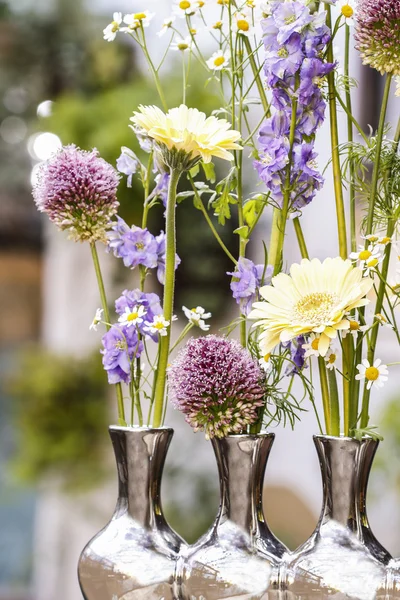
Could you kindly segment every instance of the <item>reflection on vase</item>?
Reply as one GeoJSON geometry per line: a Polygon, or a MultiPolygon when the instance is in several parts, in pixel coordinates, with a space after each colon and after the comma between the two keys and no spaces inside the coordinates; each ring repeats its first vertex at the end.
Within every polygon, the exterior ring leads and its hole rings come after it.
{"type": "Polygon", "coordinates": [[[180,573],[181,592],[183,600],[216,600],[229,599],[252,600],[271,599],[276,597],[268,594],[268,589],[277,589],[278,572],[280,559],[287,549],[273,536],[266,523],[262,506],[262,496],[265,468],[274,438],[273,434],[263,433],[259,435],[235,435],[212,441],[217,461],[220,480],[221,496],[220,508],[214,525],[196,544],[189,549],[187,557],[181,556],[180,573]]]}
{"type": "Polygon", "coordinates": [[[382,600],[400,600],[400,559],[394,559],[388,564],[386,582],[385,589],[386,595],[382,596],[382,600]]]}
{"type": "Polygon", "coordinates": [[[324,600],[331,598],[337,600],[385,600],[386,566],[392,558],[374,536],[370,528],[366,512],[366,494],[369,475],[373,459],[379,442],[365,437],[361,442],[351,438],[338,438],[326,436],[315,436],[314,440],[320,461],[323,483],[323,509],[317,528],[309,540],[290,556],[286,557],[280,576],[280,589],[285,591],[284,600],[324,600]]]}
{"type": "Polygon", "coordinates": [[[84,549],[79,562],[79,580],[85,600],[170,600],[177,598],[175,586],[175,568],[182,541],[179,537],[168,525],[163,515],[160,499],[161,478],[166,455],[173,433],[172,429],[125,428],[113,426],[109,431],[114,448],[118,470],[119,488],[119,496],[115,512],[110,522],[84,549]]]}

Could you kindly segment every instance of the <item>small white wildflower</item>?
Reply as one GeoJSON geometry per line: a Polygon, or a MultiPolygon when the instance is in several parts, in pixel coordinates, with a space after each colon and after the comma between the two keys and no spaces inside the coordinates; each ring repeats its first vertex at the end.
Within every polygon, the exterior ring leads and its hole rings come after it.
{"type": "Polygon", "coordinates": [[[186,18],[188,16],[194,16],[199,10],[199,3],[194,0],[175,0],[174,5],[173,12],[182,18],[186,18]]]}
{"type": "Polygon", "coordinates": [[[123,19],[123,22],[129,27],[121,28],[121,31],[127,32],[134,31],[140,27],[149,27],[150,23],[154,16],[154,13],[151,13],[147,10],[142,12],[126,14],[123,19]]]}
{"type": "Polygon", "coordinates": [[[182,309],[189,322],[198,327],[204,331],[208,331],[210,329],[210,325],[205,323],[205,319],[209,319],[212,315],[211,313],[207,313],[203,307],[199,306],[193,309],[189,309],[182,305],[182,309]]]}
{"type": "Polygon", "coordinates": [[[118,12],[114,12],[113,16],[113,20],[103,31],[105,41],[111,42],[115,39],[117,34],[120,29],[120,26],[122,22],[122,13],[118,12]]]}
{"type": "Polygon", "coordinates": [[[380,247],[377,245],[370,244],[366,250],[363,246],[359,246],[359,250],[350,254],[350,259],[357,262],[358,266],[364,270],[365,270],[364,274],[368,275],[370,271],[374,269],[382,262],[384,258],[380,247]]]}
{"type": "Polygon", "coordinates": [[[95,315],[89,328],[91,330],[97,331],[97,326],[101,323],[102,319],[103,309],[98,308],[96,311],[95,315]]]}
{"type": "Polygon", "coordinates": [[[189,35],[187,37],[179,39],[180,40],[175,41],[171,44],[170,49],[174,51],[178,51],[185,52],[190,51],[192,43],[192,39],[189,35]]]}
{"type": "Polygon", "coordinates": [[[126,307],[124,313],[119,317],[118,322],[128,327],[141,324],[146,313],[146,309],[141,305],[131,309],[128,307],[126,307]]]}
{"type": "Polygon", "coordinates": [[[302,345],[304,351],[305,349],[304,358],[307,358],[313,356],[320,356],[319,346],[320,338],[319,336],[313,336],[310,342],[302,345]]]}
{"type": "Polygon", "coordinates": [[[357,365],[357,369],[359,370],[359,374],[354,377],[358,380],[367,380],[367,389],[369,390],[373,386],[378,388],[383,387],[384,383],[388,380],[388,370],[387,365],[384,365],[380,359],[375,360],[372,366],[370,364],[368,360],[364,359],[361,364],[357,365]]]}
{"type": "Polygon", "coordinates": [[[229,53],[219,50],[212,55],[206,62],[207,66],[214,71],[218,71],[223,69],[227,67],[229,63],[229,53]]]}
{"type": "Polygon", "coordinates": [[[175,16],[171,16],[165,19],[164,20],[161,30],[156,34],[160,37],[164,36],[167,31],[171,28],[175,20],[175,16]]]}
{"type": "Polygon", "coordinates": [[[170,324],[170,322],[165,319],[163,315],[156,315],[152,322],[146,322],[145,325],[144,330],[149,333],[153,334],[157,333],[161,336],[167,336],[167,329],[170,324]]]}

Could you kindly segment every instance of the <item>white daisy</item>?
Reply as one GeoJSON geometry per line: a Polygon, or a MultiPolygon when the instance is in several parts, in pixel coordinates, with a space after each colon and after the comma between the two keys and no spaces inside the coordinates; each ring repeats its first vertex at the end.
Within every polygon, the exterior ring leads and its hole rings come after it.
{"type": "Polygon", "coordinates": [[[365,326],[360,325],[359,321],[351,319],[349,319],[349,323],[350,325],[349,329],[342,332],[342,336],[343,340],[345,338],[347,334],[351,334],[356,341],[357,338],[359,333],[361,332],[365,332],[370,327],[367,325],[363,325],[365,326]]]}
{"type": "Polygon", "coordinates": [[[270,352],[259,359],[258,362],[262,369],[267,373],[271,371],[273,367],[272,363],[270,359],[271,355],[270,352]]]}
{"type": "Polygon", "coordinates": [[[96,311],[95,315],[89,328],[91,330],[97,331],[97,327],[99,323],[100,324],[102,320],[103,309],[98,308],[96,311]]]}
{"type": "Polygon", "coordinates": [[[173,12],[182,18],[186,18],[188,16],[194,16],[199,10],[199,3],[195,0],[175,0],[174,3],[173,12]]]}
{"type": "Polygon", "coordinates": [[[338,358],[338,353],[337,348],[333,347],[328,350],[328,352],[326,356],[325,355],[326,368],[330,370],[334,370],[337,364],[338,358]]]}
{"type": "Polygon", "coordinates": [[[380,359],[375,360],[372,366],[370,364],[368,360],[364,359],[361,364],[357,365],[357,369],[359,370],[359,374],[354,377],[358,380],[367,380],[367,389],[369,390],[373,386],[378,388],[382,387],[388,378],[388,369],[386,365],[384,365],[380,359]]]}
{"type": "Polygon", "coordinates": [[[380,313],[376,313],[375,316],[375,318],[381,325],[390,329],[394,329],[393,325],[392,325],[384,315],[380,313]]]}
{"type": "Polygon", "coordinates": [[[147,10],[142,12],[126,14],[123,19],[123,22],[129,27],[125,28],[121,28],[121,31],[127,32],[136,30],[140,27],[149,27],[150,23],[154,16],[154,13],[151,13],[147,10]]]}
{"type": "Polygon", "coordinates": [[[103,31],[105,41],[111,42],[115,39],[117,34],[120,29],[120,26],[122,22],[122,12],[114,12],[113,16],[113,20],[103,31]]]}
{"type": "Polygon", "coordinates": [[[167,329],[170,324],[170,322],[166,320],[163,315],[156,315],[152,322],[146,322],[145,325],[144,330],[149,333],[153,334],[157,333],[161,336],[167,336],[167,329]]]}
{"type": "Polygon", "coordinates": [[[175,20],[175,16],[171,16],[163,20],[164,21],[161,30],[156,34],[160,37],[161,37],[171,28],[175,20]]]}
{"type": "Polygon", "coordinates": [[[254,29],[252,19],[252,15],[247,12],[238,12],[234,15],[232,24],[233,26],[233,31],[237,33],[245,36],[249,36],[254,33],[254,29]]]}
{"type": "Polygon", "coordinates": [[[203,330],[207,332],[210,328],[210,325],[205,323],[205,319],[209,319],[212,315],[211,313],[206,313],[204,308],[200,306],[192,309],[189,309],[182,305],[182,309],[189,322],[203,330]]]}
{"type": "Polygon", "coordinates": [[[339,0],[339,1],[336,5],[340,10],[342,15],[345,17],[345,21],[347,25],[352,26],[354,23],[353,17],[355,10],[354,4],[354,0],[339,0]]]}
{"type": "Polygon", "coordinates": [[[119,317],[118,322],[128,327],[141,324],[143,322],[143,318],[146,313],[146,309],[141,305],[132,308],[126,307],[124,313],[119,317]]]}
{"type": "Polygon", "coordinates": [[[171,50],[185,52],[190,51],[192,42],[192,40],[191,36],[186,36],[188,37],[182,38],[172,43],[170,47],[171,50]]]}
{"type": "Polygon", "coordinates": [[[381,250],[378,245],[370,244],[366,250],[362,245],[359,246],[359,250],[350,254],[350,259],[357,262],[358,266],[364,270],[364,274],[369,274],[371,270],[375,269],[383,260],[383,255],[381,250]]]}
{"type": "Polygon", "coordinates": [[[206,62],[207,66],[214,71],[218,71],[223,69],[227,67],[229,63],[229,53],[219,50],[212,55],[206,62]]]}
{"type": "Polygon", "coordinates": [[[312,356],[320,356],[319,344],[320,342],[320,336],[312,336],[310,342],[306,344],[302,344],[304,345],[302,347],[304,351],[305,349],[304,358],[308,358],[312,356]]]}

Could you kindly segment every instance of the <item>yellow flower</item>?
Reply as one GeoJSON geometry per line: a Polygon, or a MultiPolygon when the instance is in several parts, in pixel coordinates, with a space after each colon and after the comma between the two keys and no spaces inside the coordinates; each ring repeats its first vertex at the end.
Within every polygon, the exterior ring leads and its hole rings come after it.
{"type": "Polygon", "coordinates": [[[325,356],[332,339],[337,338],[338,331],[350,329],[350,323],[345,315],[351,310],[365,305],[369,302],[365,297],[373,285],[372,279],[363,277],[362,269],[352,266],[351,261],[338,258],[328,258],[322,263],[317,259],[310,260],[305,259],[299,264],[293,264],[289,275],[282,273],[272,279],[272,285],[261,288],[260,294],[267,302],[255,302],[249,316],[261,330],[259,341],[263,354],[269,353],[279,342],[287,342],[300,335],[318,333],[318,351],[321,356],[325,356]]]}
{"type": "Polygon", "coordinates": [[[192,160],[200,159],[207,163],[211,162],[213,156],[232,161],[234,155],[228,150],[241,150],[241,146],[236,143],[240,137],[240,132],[231,129],[231,125],[228,121],[211,116],[207,118],[205,114],[194,108],[190,108],[182,104],[181,106],[170,110],[166,114],[155,106],[141,106],[131,119],[135,125],[145,131],[147,135],[159,144],[164,157],[167,152],[181,152],[192,160]]]}

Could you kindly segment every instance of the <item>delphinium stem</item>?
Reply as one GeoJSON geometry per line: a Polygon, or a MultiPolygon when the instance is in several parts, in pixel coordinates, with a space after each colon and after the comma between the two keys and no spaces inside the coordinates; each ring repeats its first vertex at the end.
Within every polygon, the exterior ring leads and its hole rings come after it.
{"type": "MultiPolygon", "coordinates": [[[[90,245],[94,267],[98,284],[102,307],[103,308],[107,332],[110,328],[110,317],[104,284],[97,251],[96,245],[93,241],[90,245]]],[[[118,415],[119,424],[126,427],[125,413],[122,387],[120,383],[117,383],[115,387],[116,388],[118,415]]]]}

